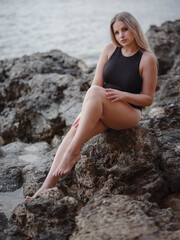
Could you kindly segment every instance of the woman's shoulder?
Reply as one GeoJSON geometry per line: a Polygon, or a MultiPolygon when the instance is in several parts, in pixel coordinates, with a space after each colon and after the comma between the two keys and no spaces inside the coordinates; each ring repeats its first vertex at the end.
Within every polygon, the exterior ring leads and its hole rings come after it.
{"type": "Polygon", "coordinates": [[[155,54],[152,52],[148,51],[144,51],[142,57],[142,61],[146,63],[155,62],[157,61],[156,58],[155,54]]]}
{"type": "Polygon", "coordinates": [[[150,51],[144,51],[142,57],[141,62],[141,66],[144,70],[144,68],[149,68],[149,66],[154,66],[154,67],[158,65],[157,63],[157,59],[154,53],[150,51]]]}
{"type": "Polygon", "coordinates": [[[116,48],[116,45],[112,43],[109,43],[104,47],[103,52],[108,56],[108,60],[109,59],[111,55],[112,55],[116,48]]]}

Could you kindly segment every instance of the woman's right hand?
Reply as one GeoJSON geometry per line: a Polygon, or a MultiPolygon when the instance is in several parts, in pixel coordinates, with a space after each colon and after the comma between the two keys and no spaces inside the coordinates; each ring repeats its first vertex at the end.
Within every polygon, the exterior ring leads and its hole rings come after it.
{"type": "Polygon", "coordinates": [[[73,125],[76,129],[78,127],[80,119],[81,113],[80,113],[73,123],[72,126],[73,128],[73,125]]]}

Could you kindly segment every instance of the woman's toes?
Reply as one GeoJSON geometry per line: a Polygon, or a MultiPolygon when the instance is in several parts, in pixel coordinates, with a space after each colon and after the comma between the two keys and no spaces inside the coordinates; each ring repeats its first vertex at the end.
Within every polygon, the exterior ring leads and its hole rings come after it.
{"type": "Polygon", "coordinates": [[[28,196],[25,198],[25,201],[30,200],[32,198],[28,196]]]}
{"type": "Polygon", "coordinates": [[[53,174],[54,177],[62,176],[63,171],[61,170],[63,169],[58,169],[60,170],[56,170],[53,174]]]}

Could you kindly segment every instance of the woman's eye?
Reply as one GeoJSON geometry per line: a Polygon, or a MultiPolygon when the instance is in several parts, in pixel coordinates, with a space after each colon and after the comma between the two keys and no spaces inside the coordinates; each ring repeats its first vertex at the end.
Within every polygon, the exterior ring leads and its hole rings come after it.
{"type": "Polygon", "coordinates": [[[119,33],[117,32],[113,33],[116,35],[119,33]]]}
{"type": "Polygon", "coordinates": [[[129,29],[127,28],[122,29],[125,31],[126,31],[129,29]]]}

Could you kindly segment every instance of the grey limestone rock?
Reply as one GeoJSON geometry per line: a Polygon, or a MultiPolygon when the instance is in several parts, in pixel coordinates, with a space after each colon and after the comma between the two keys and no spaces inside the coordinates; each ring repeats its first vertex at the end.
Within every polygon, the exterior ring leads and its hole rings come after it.
{"type": "Polygon", "coordinates": [[[17,225],[12,225],[12,227],[5,231],[8,236],[9,234],[9,239],[15,239],[16,235],[18,238],[16,239],[43,239],[41,240],[50,239],[57,239],[64,240],[68,238],[72,233],[75,227],[75,222],[74,218],[76,214],[78,207],[77,201],[71,197],[63,197],[62,195],[54,194],[54,199],[50,193],[53,189],[49,191],[50,198],[43,198],[43,195],[39,198],[30,200],[18,205],[14,211],[12,215],[12,221],[17,225]]]}
{"type": "Polygon", "coordinates": [[[180,20],[177,20],[173,22],[170,21],[166,22],[159,27],[153,25],[148,31],[147,33],[147,37],[149,41],[151,46],[157,57],[159,65],[159,74],[165,74],[169,71],[174,67],[179,73],[179,69],[178,65],[179,61],[180,47],[179,43],[180,39],[180,20]]]}
{"type": "Polygon", "coordinates": [[[0,67],[1,71],[0,80],[0,136],[2,145],[10,142],[18,140],[26,142],[46,141],[50,143],[55,134],[60,136],[64,134],[64,128],[69,127],[81,110],[81,104],[85,94],[85,90],[89,87],[90,82],[92,78],[90,71],[82,61],[73,58],[57,50],[55,50],[45,53],[37,53],[30,56],[25,56],[18,59],[0,61],[0,67]]]}
{"type": "Polygon", "coordinates": [[[13,191],[21,187],[24,181],[24,177],[22,171],[26,166],[38,166],[43,163],[44,159],[41,157],[51,150],[48,144],[44,142],[32,144],[28,144],[20,142],[15,142],[6,145],[1,148],[1,151],[3,151],[3,153],[0,157],[0,192],[13,191]]]}
{"type": "Polygon", "coordinates": [[[102,193],[99,193],[92,198],[87,204],[87,205],[80,210],[80,212],[76,218],[76,222],[78,227],[77,231],[70,237],[70,240],[100,240],[98,239],[105,240],[133,240],[137,239],[142,240],[146,240],[148,239],[153,240],[157,239],[162,240],[166,239],[169,240],[175,240],[180,238],[180,228],[178,216],[174,215],[173,211],[170,208],[166,209],[159,209],[158,205],[149,201],[142,197],[141,200],[138,200],[128,196],[122,195],[114,195],[102,193]]]}
{"type": "Polygon", "coordinates": [[[5,238],[4,232],[3,234],[4,229],[6,229],[7,228],[8,220],[3,212],[0,212],[0,239],[4,240],[3,239],[5,238]]]}

